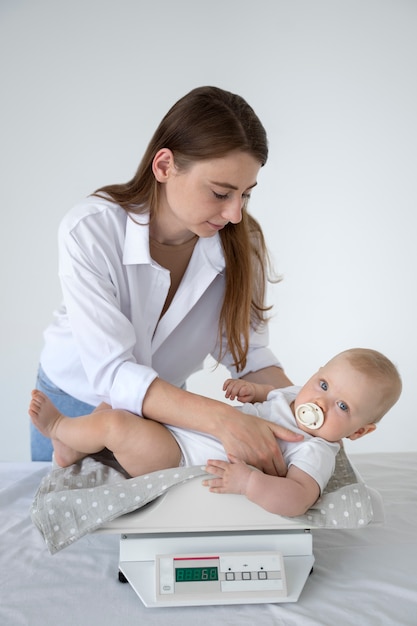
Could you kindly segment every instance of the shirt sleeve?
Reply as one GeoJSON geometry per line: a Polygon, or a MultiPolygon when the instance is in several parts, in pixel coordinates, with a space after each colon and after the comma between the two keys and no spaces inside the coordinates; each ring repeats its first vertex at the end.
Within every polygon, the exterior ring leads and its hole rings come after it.
{"type": "Polygon", "coordinates": [[[269,338],[269,333],[268,324],[266,323],[257,329],[252,329],[250,335],[246,367],[241,371],[237,372],[236,368],[233,364],[232,358],[229,352],[222,358],[221,363],[227,367],[231,373],[232,377],[242,377],[250,372],[254,372],[267,367],[273,366],[282,367],[281,363],[272,351],[268,346],[269,338]]]}
{"type": "Polygon", "coordinates": [[[102,218],[84,219],[71,228],[64,222],[59,231],[60,256],[59,273],[69,322],[79,356],[89,382],[96,394],[115,408],[124,408],[141,415],[143,399],[150,384],[157,376],[157,372],[147,365],[138,363],[133,352],[137,339],[133,326],[123,309],[123,297],[120,287],[126,279],[122,276],[124,269],[121,262],[123,241],[119,227],[114,217],[103,214],[102,218]]]}
{"type": "Polygon", "coordinates": [[[294,465],[311,476],[317,483],[320,489],[321,494],[334,471],[335,465],[335,457],[340,447],[338,443],[330,443],[318,437],[312,437],[310,440],[302,442],[297,448],[296,452],[292,455],[288,466],[294,465]]]}

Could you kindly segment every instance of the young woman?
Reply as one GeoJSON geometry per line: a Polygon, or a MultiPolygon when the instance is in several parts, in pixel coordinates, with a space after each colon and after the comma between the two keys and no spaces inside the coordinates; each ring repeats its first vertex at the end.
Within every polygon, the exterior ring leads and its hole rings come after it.
{"type": "MultiPolygon", "coordinates": [[[[64,302],[46,331],[37,385],[63,413],[72,417],[87,413],[103,401],[154,421],[155,446],[167,436],[163,423],[205,432],[219,439],[227,452],[271,474],[284,474],[286,469],[275,437],[293,441],[295,436],[283,428],[241,413],[232,406],[185,391],[185,381],[198,370],[209,353],[230,370],[232,376],[280,387],[290,384],[278,360],[267,347],[267,309],[265,299],[268,265],[267,252],[260,227],[247,211],[248,200],[268,155],[266,132],[252,108],[239,96],[212,86],[192,90],[170,109],[155,132],[134,177],[128,183],[105,186],[75,206],[64,218],[59,228],[59,270],[64,302]]],[[[52,449],[49,441],[34,428],[32,432],[32,460],[50,459],[52,449]]]]}

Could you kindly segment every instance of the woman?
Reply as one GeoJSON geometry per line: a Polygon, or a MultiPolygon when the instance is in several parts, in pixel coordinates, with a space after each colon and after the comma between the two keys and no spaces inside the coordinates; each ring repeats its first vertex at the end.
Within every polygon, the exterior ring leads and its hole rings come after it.
{"type": "MultiPolygon", "coordinates": [[[[156,446],[165,439],[164,423],[209,433],[220,440],[227,452],[271,474],[284,474],[286,470],[274,436],[293,441],[295,436],[279,426],[240,413],[234,407],[185,391],[185,381],[200,368],[208,353],[230,370],[233,376],[281,387],[291,383],[267,346],[267,310],[264,304],[268,265],[264,239],[258,223],[247,213],[247,203],[268,153],[266,132],[251,107],[240,97],[215,87],[200,87],[190,92],[174,105],[160,123],[134,176],[128,183],[105,186],[73,208],[62,221],[59,231],[59,269],[64,301],[53,322],[46,331],[37,384],[63,413],[73,416],[84,414],[103,402],[153,420],[156,446]]],[[[32,433],[32,460],[50,459],[51,443],[34,429],[32,433]]]]}

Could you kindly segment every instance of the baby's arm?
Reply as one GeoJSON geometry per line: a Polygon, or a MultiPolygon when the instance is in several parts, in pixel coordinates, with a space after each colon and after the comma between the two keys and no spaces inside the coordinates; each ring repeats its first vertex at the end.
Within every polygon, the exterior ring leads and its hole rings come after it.
{"type": "Polygon", "coordinates": [[[230,463],[214,460],[209,460],[206,469],[207,473],[214,474],[216,478],[206,480],[203,484],[209,487],[213,493],[235,493],[244,495],[250,500],[272,513],[290,517],[304,514],[316,501],[320,494],[319,486],[313,478],[303,471],[292,465],[289,470],[286,477],[278,477],[265,474],[232,457],[230,463]]]}
{"type": "Polygon", "coordinates": [[[262,402],[266,400],[268,393],[274,389],[272,385],[256,383],[243,380],[244,379],[228,379],[224,382],[223,391],[225,391],[225,397],[233,401],[233,400],[237,399],[238,401],[243,403],[248,402],[252,403],[257,402],[262,402]]]}

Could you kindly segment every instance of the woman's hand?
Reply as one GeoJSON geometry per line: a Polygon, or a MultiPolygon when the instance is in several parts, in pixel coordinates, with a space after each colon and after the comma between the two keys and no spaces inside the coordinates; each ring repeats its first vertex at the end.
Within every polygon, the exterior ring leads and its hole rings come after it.
{"type": "Polygon", "coordinates": [[[295,433],[283,427],[258,417],[243,413],[235,409],[237,417],[231,417],[230,412],[227,419],[222,421],[222,428],[218,429],[215,435],[222,443],[227,454],[257,468],[267,474],[275,476],[286,476],[287,468],[276,438],[293,442],[302,440],[303,436],[295,433]]]}
{"type": "Polygon", "coordinates": [[[236,408],[226,403],[211,399],[177,388],[157,377],[150,386],[144,399],[142,416],[162,423],[199,431],[209,434],[221,441],[227,455],[231,455],[273,476],[286,476],[287,469],[276,438],[293,442],[302,440],[303,436],[261,418],[241,412],[236,408]]]}

